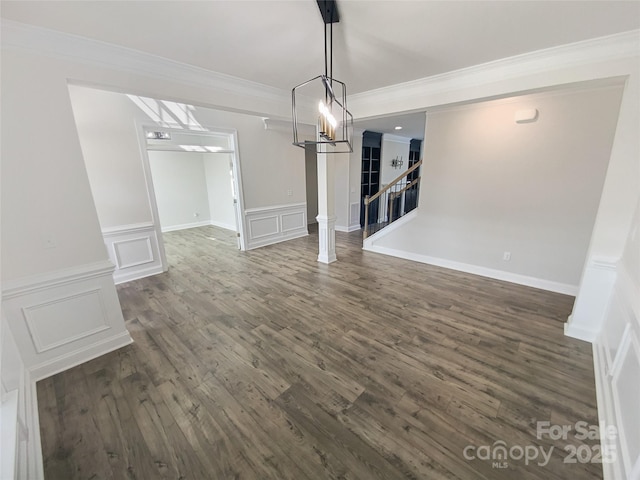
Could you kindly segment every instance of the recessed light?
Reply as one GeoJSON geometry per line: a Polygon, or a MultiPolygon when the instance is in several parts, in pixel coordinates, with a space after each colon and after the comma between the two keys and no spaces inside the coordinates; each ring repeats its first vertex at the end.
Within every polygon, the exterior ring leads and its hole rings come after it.
{"type": "Polygon", "coordinates": [[[148,131],[146,134],[146,138],[148,139],[163,140],[171,140],[171,136],[170,132],[156,131],[148,131]]]}
{"type": "Polygon", "coordinates": [[[402,130],[403,127],[401,126],[395,126],[395,130],[402,130]]]}

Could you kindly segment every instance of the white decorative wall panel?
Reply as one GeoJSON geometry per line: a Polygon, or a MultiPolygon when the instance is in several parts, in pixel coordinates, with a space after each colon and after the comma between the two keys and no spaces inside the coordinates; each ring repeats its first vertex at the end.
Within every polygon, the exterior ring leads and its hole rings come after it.
{"type": "Polygon", "coordinates": [[[23,308],[23,313],[37,353],[41,353],[49,350],[108,329],[107,316],[99,288],[85,292],[81,292],[55,299],[39,304],[23,308]]]}
{"type": "Polygon", "coordinates": [[[604,326],[593,347],[599,420],[607,426],[614,426],[617,432],[615,438],[601,439],[603,450],[608,445],[613,447],[615,460],[609,463],[603,463],[604,479],[640,479],[640,390],[640,321],[637,296],[637,287],[623,266],[618,266],[610,299],[604,318],[604,326]]]}
{"type": "Polygon", "coordinates": [[[280,230],[279,226],[278,215],[259,218],[250,218],[249,221],[250,238],[255,239],[278,234],[280,230]]]}
{"type": "Polygon", "coordinates": [[[350,229],[360,229],[360,210],[361,206],[360,202],[354,202],[350,204],[350,229]]]}
{"type": "Polygon", "coordinates": [[[6,458],[15,471],[4,475],[9,469],[3,458],[1,478],[44,479],[40,442],[36,382],[42,379],[85,362],[131,343],[132,339],[126,329],[112,275],[115,267],[109,262],[104,261],[5,282],[2,291],[3,314],[2,377],[2,387],[18,397],[17,411],[12,412],[12,421],[17,427],[12,448],[5,441],[3,424],[3,452],[14,458],[6,458]]]}
{"type": "Polygon", "coordinates": [[[306,203],[251,209],[245,210],[246,223],[248,228],[247,241],[247,249],[251,249],[303,236],[308,235],[306,212],[306,203]]]}
{"type": "Polygon", "coordinates": [[[306,221],[304,212],[295,212],[281,215],[282,232],[288,232],[299,229],[301,225],[305,225],[306,221]]]}
{"type": "Polygon", "coordinates": [[[142,237],[138,238],[113,242],[113,246],[118,269],[128,268],[154,262],[154,257],[151,244],[149,237],[142,237]]]}
{"type": "Polygon", "coordinates": [[[630,327],[625,332],[622,344],[612,370],[612,387],[618,432],[620,437],[621,453],[625,471],[631,472],[634,465],[640,456],[640,414],[638,410],[640,406],[640,348],[637,337],[630,327]]]}
{"type": "Polygon", "coordinates": [[[35,381],[66,369],[131,342],[131,338],[126,330],[112,275],[114,268],[108,261],[84,265],[70,270],[50,273],[9,285],[3,291],[3,304],[5,314],[26,369],[35,381]]]}
{"type": "Polygon", "coordinates": [[[164,271],[160,250],[158,234],[152,222],[143,224],[127,225],[103,230],[103,236],[110,260],[116,267],[114,274],[114,280],[117,284],[157,274],[164,271]]]}

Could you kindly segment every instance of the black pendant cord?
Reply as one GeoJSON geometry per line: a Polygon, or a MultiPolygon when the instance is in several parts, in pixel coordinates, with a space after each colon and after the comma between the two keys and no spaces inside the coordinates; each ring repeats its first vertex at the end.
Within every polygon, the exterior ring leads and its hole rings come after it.
{"type": "MultiPolygon", "coordinates": [[[[332,88],[333,86],[333,23],[331,23],[330,26],[330,72],[329,70],[330,76],[330,84],[332,88]]],[[[333,13],[332,11],[332,15],[333,17],[333,13]]]]}
{"type": "MultiPolygon", "coordinates": [[[[327,25],[325,22],[324,29],[324,58],[325,74],[325,78],[329,77],[328,76],[328,65],[327,61],[328,57],[327,40],[327,25]]],[[[328,101],[328,93],[325,86],[325,105],[328,101]]]]}

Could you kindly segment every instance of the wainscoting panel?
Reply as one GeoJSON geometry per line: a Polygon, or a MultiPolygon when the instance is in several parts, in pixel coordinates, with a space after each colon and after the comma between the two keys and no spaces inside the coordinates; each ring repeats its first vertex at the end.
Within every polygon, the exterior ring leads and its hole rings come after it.
{"type": "Polygon", "coordinates": [[[41,448],[36,386],[37,381],[68,369],[131,343],[132,339],[126,329],[113,278],[114,266],[107,260],[3,283],[2,298],[3,307],[2,324],[3,334],[2,393],[17,401],[16,405],[2,403],[3,428],[2,435],[2,451],[8,455],[2,458],[0,478],[24,478],[39,480],[44,479],[41,448]]]}
{"type": "Polygon", "coordinates": [[[120,270],[150,263],[154,261],[152,248],[150,240],[148,236],[124,240],[114,241],[113,244],[116,262],[116,267],[120,270]]]}
{"type": "Polygon", "coordinates": [[[350,204],[350,219],[349,230],[351,231],[360,230],[360,211],[361,205],[359,200],[358,202],[354,202],[350,204]]]}
{"type": "Polygon", "coordinates": [[[307,235],[308,235],[306,212],[306,203],[295,204],[251,209],[245,210],[247,230],[247,249],[252,249],[307,235]]]}
{"type": "Polygon", "coordinates": [[[114,280],[117,284],[157,274],[164,271],[160,253],[158,235],[152,223],[143,223],[145,224],[127,225],[102,230],[103,236],[110,260],[116,267],[114,274],[114,280]]]}
{"type": "Polygon", "coordinates": [[[112,275],[114,267],[107,261],[84,265],[69,271],[62,271],[25,280],[19,283],[6,282],[3,291],[3,304],[6,317],[26,369],[36,381],[86,361],[131,342],[131,338],[126,330],[112,275]]]}
{"type": "Polygon", "coordinates": [[[293,213],[288,213],[281,215],[282,231],[286,233],[292,231],[299,229],[301,225],[306,224],[306,215],[302,212],[295,212],[293,213]]]}
{"type": "Polygon", "coordinates": [[[85,292],[81,292],[48,301],[40,304],[23,307],[24,316],[37,353],[41,353],[100,332],[109,328],[105,321],[108,315],[104,307],[100,289],[95,289],[85,292]],[[57,319],[57,322],[52,322],[51,319],[57,319]]]}
{"type": "Polygon", "coordinates": [[[614,285],[602,330],[593,346],[597,398],[599,421],[608,427],[615,427],[615,433],[601,439],[603,457],[608,448],[615,461],[603,463],[604,479],[640,479],[640,412],[637,407],[640,403],[640,391],[637,386],[640,376],[640,302],[637,296],[637,287],[624,267],[618,266],[614,285]]]}

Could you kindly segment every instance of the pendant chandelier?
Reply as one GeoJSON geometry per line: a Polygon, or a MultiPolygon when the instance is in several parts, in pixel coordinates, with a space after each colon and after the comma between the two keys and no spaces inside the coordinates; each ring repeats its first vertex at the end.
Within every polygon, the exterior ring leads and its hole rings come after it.
{"type": "Polygon", "coordinates": [[[293,144],[304,148],[308,145],[316,145],[317,153],[352,153],[353,117],[347,108],[346,85],[333,77],[333,24],[339,22],[339,16],[335,0],[316,0],[324,22],[324,74],[315,77],[293,88],[292,94],[293,144]],[[296,95],[306,101],[310,98],[317,103],[317,135],[315,140],[300,140],[298,134],[298,114],[296,100],[296,95]]]}

